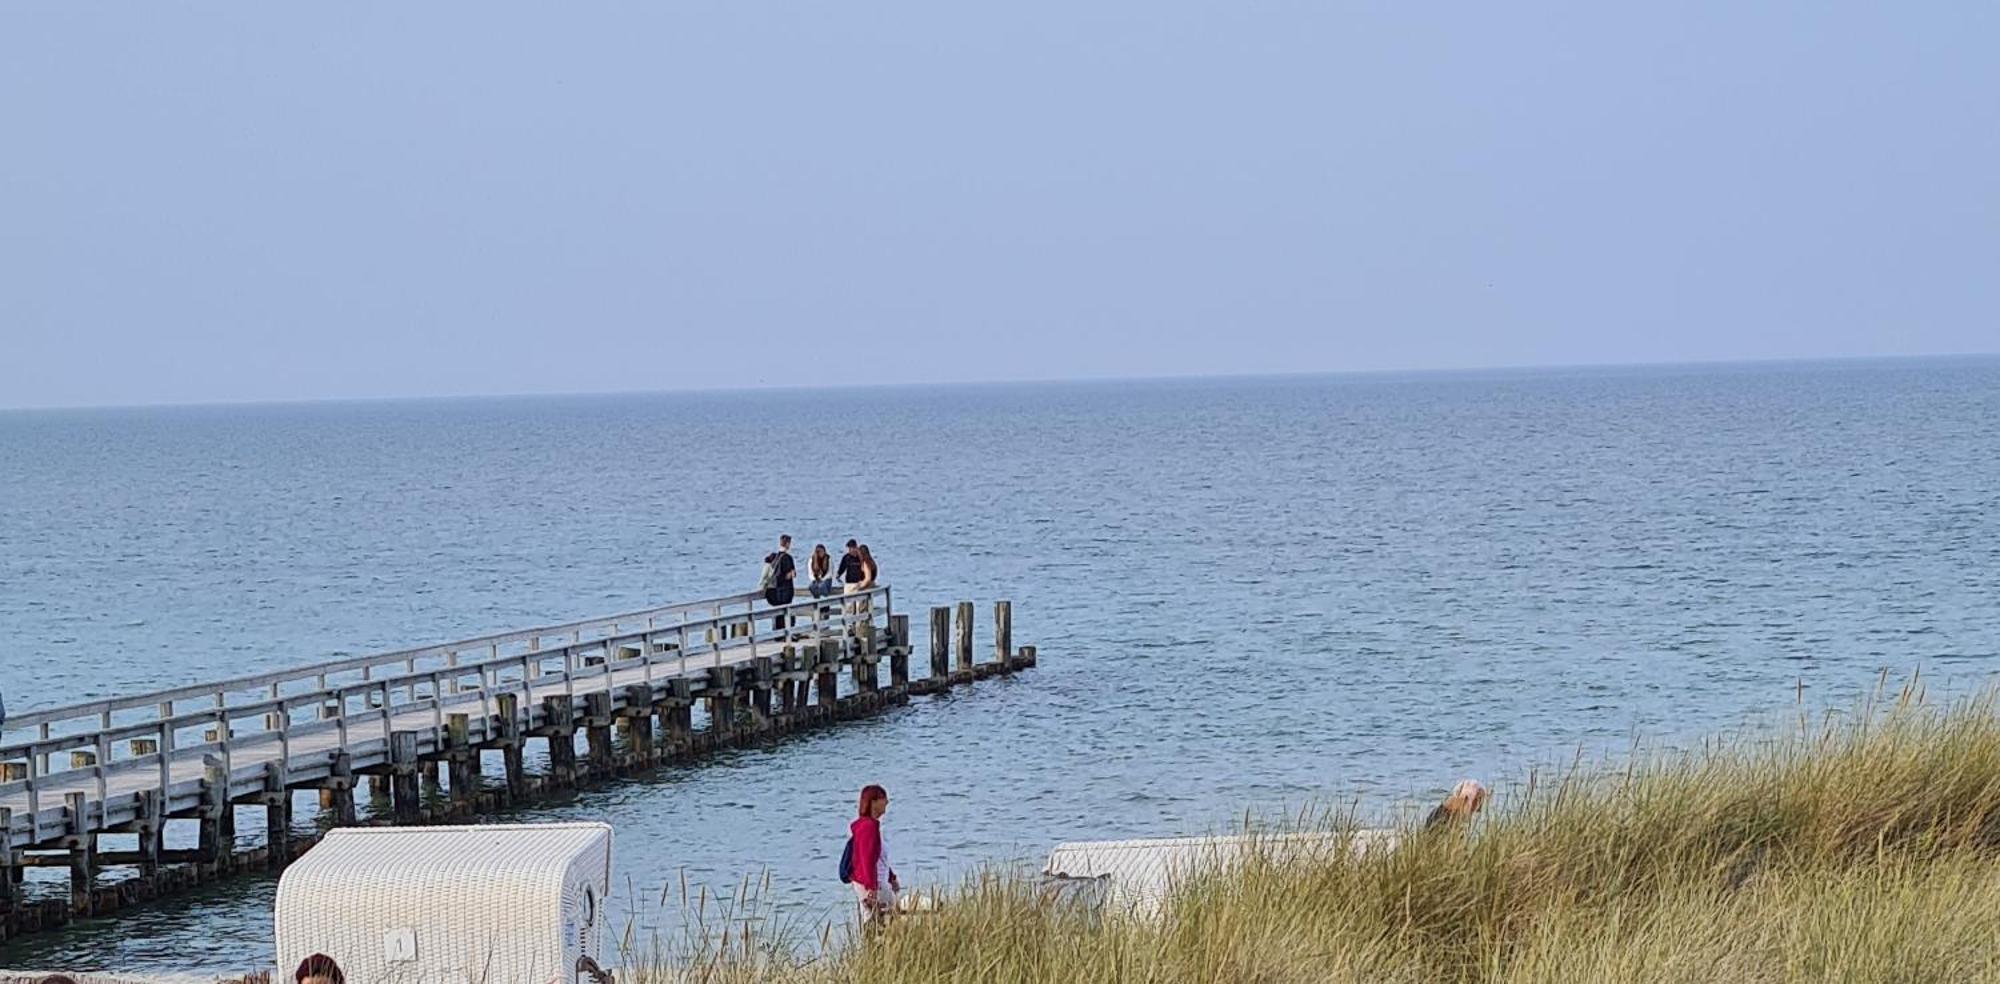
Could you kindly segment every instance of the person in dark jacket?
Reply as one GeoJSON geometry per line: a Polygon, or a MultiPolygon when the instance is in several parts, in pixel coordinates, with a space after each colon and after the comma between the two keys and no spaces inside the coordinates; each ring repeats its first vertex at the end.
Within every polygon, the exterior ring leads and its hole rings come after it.
{"type": "MultiPolygon", "coordinates": [[[[795,591],[796,565],[789,551],[792,539],[789,535],[780,535],[779,550],[765,557],[765,562],[773,567],[774,580],[765,592],[767,603],[778,608],[792,603],[795,591]]],[[[787,626],[788,620],[784,613],[780,613],[773,618],[773,627],[782,633],[787,626]]]]}

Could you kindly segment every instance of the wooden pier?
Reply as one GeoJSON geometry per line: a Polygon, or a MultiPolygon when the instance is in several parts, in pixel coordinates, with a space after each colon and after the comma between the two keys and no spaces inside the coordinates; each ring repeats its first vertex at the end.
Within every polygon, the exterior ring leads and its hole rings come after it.
{"type": "Polygon", "coordinates": [[[888,586],[768,607],[759,594],[738,595],[23,714],[9,720],[0,741],[0,940],[151,898],[243,868],[278,869],[317,839],[292,829],[299,797],[320,812],[314,829],[361,823],[457,821],[610,777],[884,709],[958,684],[1035,665],[1034,647],[1013,648],[1010,603],[995,603],[990,657],[974,652],[974,605],[929,610],[929,672],[912,679],[909,616],[894,613],[888,586]],[[66,868],[68,898],[28,899],[24,874],[28,867],[66,868]],[[262,843],[239,850],[235,829],[239,806],[263,813],[262,843]],[[536,738],[546,744],[545,767],[530,773],[525,754],[536,738]],[[357,786],[366,781],[371,808],[365,822],[357,805],[357,786]],[[101,870],[126,866],[136,873],[114,884],[101,870]],[[107,849],[101,837],[130,838],[130,849],[107,849]]]}

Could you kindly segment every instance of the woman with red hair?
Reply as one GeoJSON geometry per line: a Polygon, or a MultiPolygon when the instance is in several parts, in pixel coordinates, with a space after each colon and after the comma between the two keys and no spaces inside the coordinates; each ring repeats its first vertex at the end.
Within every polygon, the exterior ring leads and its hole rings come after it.
{"type": "Polygon", "coordinates": [[[896,895],[900,890],[900,882],[891,864],[881,831],[880,818],[885,814],[889,804],[889,797],[883,786],[871,784],[861,789],[857,818],[850,827],[853,848],[851,879],[860,901],[864,921],[876,923],[886,922],[895,909],[896,895]]]}

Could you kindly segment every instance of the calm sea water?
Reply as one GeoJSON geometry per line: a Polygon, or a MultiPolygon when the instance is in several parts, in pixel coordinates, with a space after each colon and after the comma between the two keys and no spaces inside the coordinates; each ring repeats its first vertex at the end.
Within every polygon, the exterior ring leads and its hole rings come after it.
{"type": "MultiPolygon", "coordinates": [[[[721,888],[768,870],[773,901],[808,918],[843,901],[832,871],[856,787],[877,780],[892,789],[891,844],[909,881],[949,877],[975,863],[1037,855],[1058,840],[1200,832],[1243,812],[1362,796],[1367,811],[1437,794],[1460,775],[1504,780],[1576,750],[1619,752],[1638,734],[1664,746],[1771,714],[1795,698],[1835,705],[1918,667],[1962,689],[1983,681],[2000,655],[2000,359],[1722,367],[10,413],[0,417],[0,685],[18,710],[748,588],[776,533],[834,544],[856,535],[872,545],[904,611],[962,599],[1015,601],[1017,641],[1041,647],[1040,669],[874,719],[590,791],[524,818],[604,818],[617,826],[617,860],[631,897],[678,896],[680,879],[721,888]]],[[[272,880],[243,879],[125,917],[0,949],[0,966],[231,968],[269,961],[272,880]]],[[[672,929],[674,908],[628,903],[628,914],[672,929]]]]}

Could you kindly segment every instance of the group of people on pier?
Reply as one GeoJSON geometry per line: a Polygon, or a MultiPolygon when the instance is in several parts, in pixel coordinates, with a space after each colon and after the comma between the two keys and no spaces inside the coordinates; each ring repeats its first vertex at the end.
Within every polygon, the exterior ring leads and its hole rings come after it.
{"type": "MultiPolygon", "coordinates": [[[[845,551],[836,568],[825,544],[816,544],[808,560],[809,593],[815,599],[834,595],[836,582],[840,585],[840,594],[849,595],[865,592],[875,587],[879,580],[879,568],[869,547],[851,538],[845,542],[845,551]]],[[[798,566],[791,553],[792,536],[780,535],[778,549],[765,557],[760,587],[768,604],[779,607],[791,604],[795,596],[798,566]]],[[[847,614],[865,613],[868,609],[866,598],[848,602],[847,614]]],[[[774,627],[781,630],[786,627],[786,615],[774,616],[774,627]]]]}

